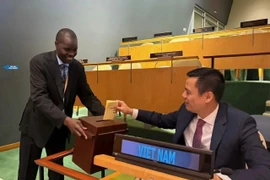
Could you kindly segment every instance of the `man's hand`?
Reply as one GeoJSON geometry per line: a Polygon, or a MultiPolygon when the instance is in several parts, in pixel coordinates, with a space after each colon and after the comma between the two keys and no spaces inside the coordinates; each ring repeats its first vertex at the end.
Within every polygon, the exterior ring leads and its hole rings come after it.
{"type": "Polygon", "coordinates": [[[213,179],[210,180],[222,180],[218,175],[214,174],[213,179]]]}
{"type": "Polygon", "coordinates": [[[132,115],[133,111],[133,109],[127,106],[127,104],[123,101],[117,101],[117,103],[115,107],[114,106],[115,111],[119,111],[123,113],[124,114],[128,114],[132,115]]]}
{"type": "Polygon", "coordinates": [[[67,117],[64,121],[64,125],[66,125],[68,127],[72,134],[74,133],[79,136],[83,136],[82,135],[86,138],[84,139],[87,139],[87,135],[85,134],[84,130],[88,129],[87,128],[83,126],[79,120],[73,119],[69,117],[67,117]]]}

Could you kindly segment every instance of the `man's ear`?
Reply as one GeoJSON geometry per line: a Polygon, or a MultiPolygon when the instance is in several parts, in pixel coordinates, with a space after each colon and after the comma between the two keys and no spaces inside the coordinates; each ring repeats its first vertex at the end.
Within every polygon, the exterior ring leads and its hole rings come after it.
{"type": "Polygon", "coordinates": [[[209,91],[205,93],[206,99],[207,104],[208,103],[212,101],[213,98],[214,100],[214,96],[213,92],[209,91]]]}

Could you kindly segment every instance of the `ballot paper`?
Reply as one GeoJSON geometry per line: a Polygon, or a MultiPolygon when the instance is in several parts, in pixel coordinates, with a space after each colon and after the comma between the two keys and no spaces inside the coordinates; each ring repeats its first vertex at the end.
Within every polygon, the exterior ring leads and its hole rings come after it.
{"type": "Polygon", "coordinates": [[[103,118],[103,120],[113,120],[115,118],[116,114],[114,111],[114,106],[118,105],[117,104],[117,101],[115,100],[108,100],[106,101],[105,112],[103,118]]]}

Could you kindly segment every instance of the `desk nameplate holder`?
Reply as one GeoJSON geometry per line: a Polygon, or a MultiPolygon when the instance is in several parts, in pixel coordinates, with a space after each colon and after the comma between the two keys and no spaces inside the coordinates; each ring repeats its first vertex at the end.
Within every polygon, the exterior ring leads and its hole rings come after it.
{"type": "Polygon", "coordinates": [[[117,134],[115,134],[115,138],[113,154],[114,154],[116,160],[146,168],[188,179],[205,180],[211,179],[213,176],[214,152],[206,150],[197,149],[180,145],[168,143],[147,139],[132,136],[117,134]],[[162,156],[157,154],[162,151],[162,156]],[[138,147],[137,149],[133,147],[138,147]],[[168,157],[168,155],[172,157],[168,157]]]}

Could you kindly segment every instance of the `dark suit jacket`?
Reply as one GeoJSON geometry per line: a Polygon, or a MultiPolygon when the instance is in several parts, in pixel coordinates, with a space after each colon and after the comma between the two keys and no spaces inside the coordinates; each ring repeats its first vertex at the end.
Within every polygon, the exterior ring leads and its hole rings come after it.
{"type": "MultiPolygon", "coordinates": [[[[211,141],[210,149],[215,151],[215,156],[214,168],[218,169],[224,167],[230,168],[234,171],[230,178],[235,179],[246,180],[270,179],[270,153],[263,147],[256,128],[256,123],[254,119],[244,112],[232,107],[225,103],[220,103],[218,113],[216,118],[211,141]],[[249,169],[245,171],[245,163],[247,163],[249,169]]],[[[139,111],[137,119],[143,122],[151,124],[163,128],[176,129],[176,132],[172,141],[177,144],[185,145],[184,136],[184,131],[196,115],[196,114],[189,112],[183,104],[179,110],[165,115],[159,113],[140,110],[139,111]]]]}
{"type": "Polygon", "coordinates": [[[76,60],[73,60],[69,65],[68,75],[69,79],[65,95],[64,92],[64,83],[61,78],[61,74],[55,51],[40,54],[31,59],[30,64],[30,96],[23,113],[19,129],[33,138],[38,147],[44,147],[51,135],[55,127],[59,129],[61,128],[66,128],[67,136],[69,131],[63,124],[64,121],[67,116],[71,117],[73,112],[73,108],[76,96],[78,95],[82,103],[91,111],[93,115],[104,115],[104,107],[91,90],[88,84],[83,65],[76,60]],[[63,103],[63,96],[65,96],[65,100],[63,103]]]}

